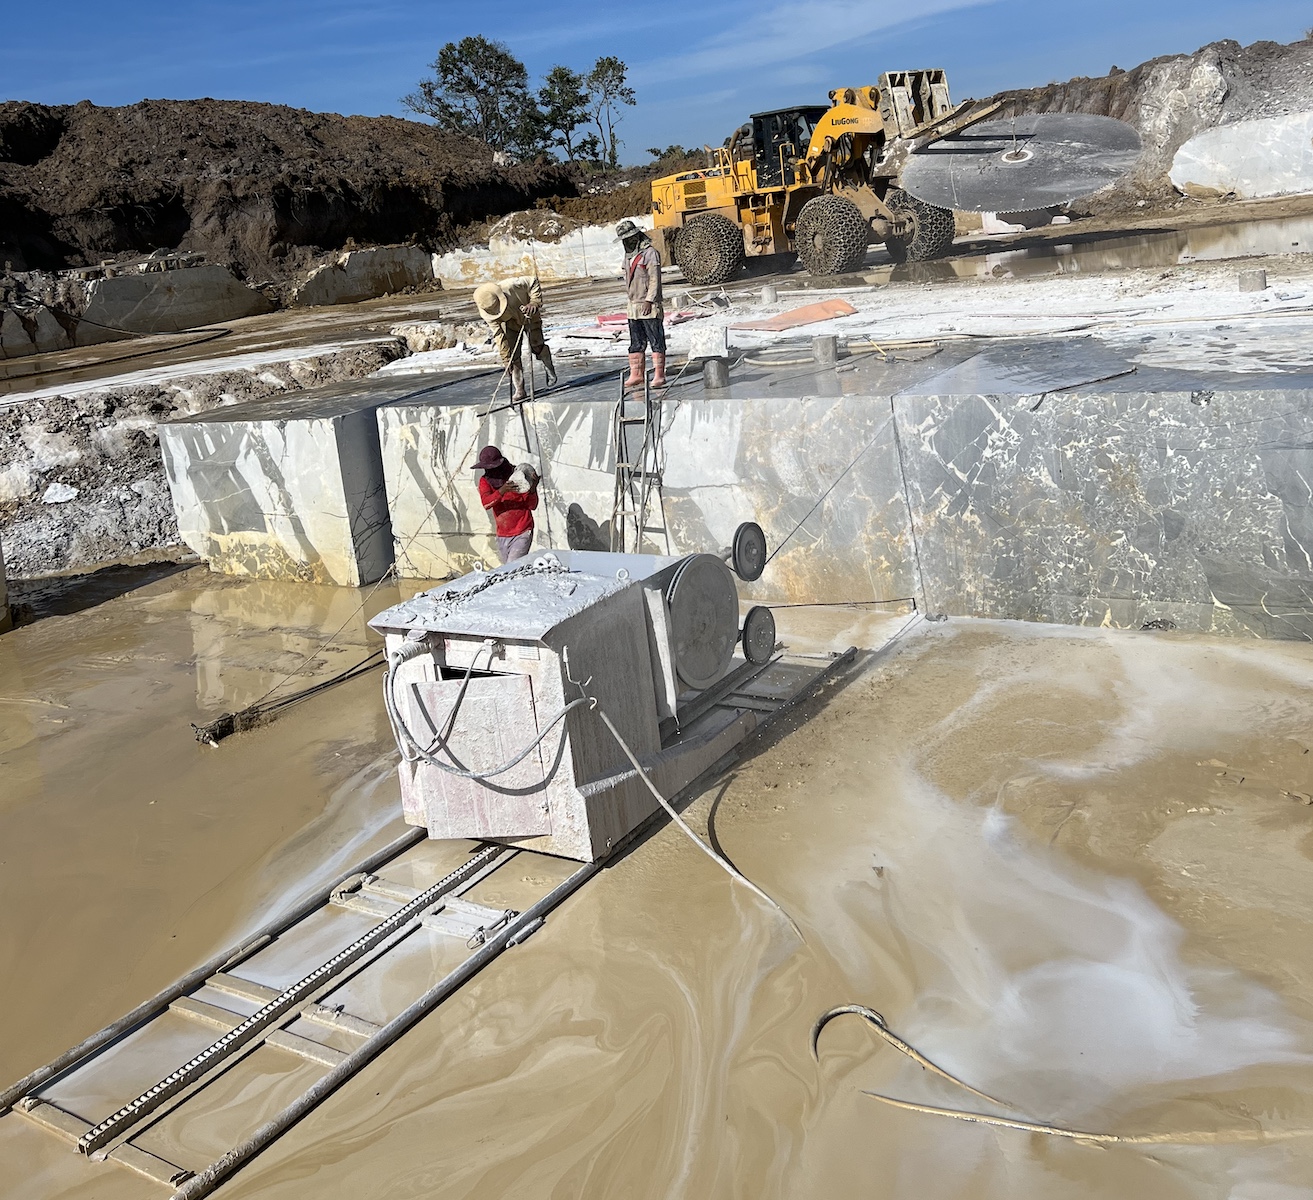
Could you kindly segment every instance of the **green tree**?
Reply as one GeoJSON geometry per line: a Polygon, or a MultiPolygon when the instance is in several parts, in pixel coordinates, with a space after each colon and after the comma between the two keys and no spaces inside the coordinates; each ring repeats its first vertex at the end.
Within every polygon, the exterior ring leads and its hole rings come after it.
{"type": "Polygon", "coordinates": [[[526,155],[540,149],[543,143],[543,117],[528,89],[528,73],[523,63],[516,59],[505,44],[477,35],[444,45],[430,68],[434,75],[419,82],[416,91],[404,96],[401,102],[409,111],[433,119],[440,128],[477,138],[495,149],[526,155]]]}
{"type": "Polygon", "coordinates": [[[543,116],[543,126],[552,144],[564,148],[567,160],[575,160],[585,148],[577,131],[590,120],[589,95],[583,75],[565,66],[553,66],[544,78],[537,97],[543,116]]]}
{"type": "Polygon", "coordinates": [[[626,63],[614,56],[603,56],[598,59],[584,81],[589,93],[592,118],[597,128],[605,163],[614,170],[618,165],[618,147],[620,143],[615,130],[622,116],[621,107],[636,105],[635,91],[628,85],[626,63]]]}

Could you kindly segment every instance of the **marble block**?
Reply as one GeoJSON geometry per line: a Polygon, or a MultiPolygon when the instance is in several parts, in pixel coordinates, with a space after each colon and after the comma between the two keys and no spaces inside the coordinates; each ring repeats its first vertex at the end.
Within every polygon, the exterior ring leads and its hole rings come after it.
{"type": "Polygon", "coordinates": [[[333,261],[313,269],[294,292],[295,306],[316,306],[354,303],[403,291],[408,288],[433,286],[434,278],[432,256],[416,246],[396,245],[341,252],[333,261]]]}
{"type": "MultiPolygon", "coordinates": [[[[715,552],[727,546],[741,521],[757,520],[776,555],[760,582],[741,588],[745,597],[776,602],[860,602],[913,596],[911,545],[888,397],[832,397],[666,400],[662,408],[665,512],[672,553],[715,552]]],[[[535,546],[608,550],[615,490],[612,401],[540,402],[524,405],[523,414],[402,402],[377,411],[398,575],[439,580],[497,560],[491,520],[480,505],[472,463],[481,445],[495,443],[513,462],[532,461],[542,472],[535,546]]],[[[651,533],[645,550],[666,553],[665,538],[651,533]]]]}
{"type": "Polygon", "coordinates": [[[291,398],[233,406],[159,424],[162,455],[183,540],[219,573],[354,586],[380,578],[392,564],[392,546],[374,410],[378,405],[415,389],[412,384],[365,381],[335,385],[291,398]]]}
{"type": "Polygon", "coordinates": [[[895,405],[927,608],[952,614],[1136,628],[1160,620],[1182,629],[1277,638],[1313,638],[1313,446],[1313,405],[1306,390],[1107,392],[1079,389],[1040,397],[1001,394],[899,396],[895,405]]]}
{"type": "Polygon", "coordinates": [[[1313,192],[1313,112],[1299,112],[1209,128],[1188,139],[1175,154],[1169,174],[1173,185],[1185,194],[1201,198],[1232,195],[1242,199],[1313,192]]]}
{"type": "Polygon", "coordinates": [[[89,282],[83,318],[91,327],[86,338],[79,329],[78,344],[96,340],[94,325],[144,334],[179,331],[269,312],[272,306],[264,295],[238,280],[227,267],[213,263],[178,269],[118,275],[89,282]]]}

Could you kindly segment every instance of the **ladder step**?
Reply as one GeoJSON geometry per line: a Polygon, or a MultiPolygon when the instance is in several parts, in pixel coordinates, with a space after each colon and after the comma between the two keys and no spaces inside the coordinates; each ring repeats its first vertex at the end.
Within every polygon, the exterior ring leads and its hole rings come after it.
{"type": "MultiPolygon", "coordinates": [[[[160,1184],[171,1187],[191,1176],[193,1172],[141,1149],[125,1141],[108,1153],[108,1158],[160,1184]]],[[[34,1124],[73,1144],[92,1127],[90,1123],[47,1102],[28,1097],[13,1110],[34,1124]]]]}

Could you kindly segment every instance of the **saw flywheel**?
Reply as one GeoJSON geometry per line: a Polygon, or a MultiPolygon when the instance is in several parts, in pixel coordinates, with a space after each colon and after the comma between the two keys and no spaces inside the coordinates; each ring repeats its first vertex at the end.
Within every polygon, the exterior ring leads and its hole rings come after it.
{"type": "Polygon", "coordinates": [[[1079,113],[1050,113],[983,122],[917,150],[910,156],[900,178],[903,189],[924,202],[944,208],[980,212],[1019,212],[1047,208],[1088,196],[1116,181],[1133,167],[1141,152],[1140,136],[1128,124],[1112,118],[1079,113]]]}

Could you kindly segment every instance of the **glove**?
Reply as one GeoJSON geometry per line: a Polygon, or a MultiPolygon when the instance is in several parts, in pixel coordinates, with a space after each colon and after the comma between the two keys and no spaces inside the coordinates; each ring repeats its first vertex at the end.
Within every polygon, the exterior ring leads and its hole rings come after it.
{"type": "Polygon", "coordinates": [[[533,317],[539,310],[539,306],[534,303],[530,303],[521,307],[521,313],[527,317],[533,317]]]}

